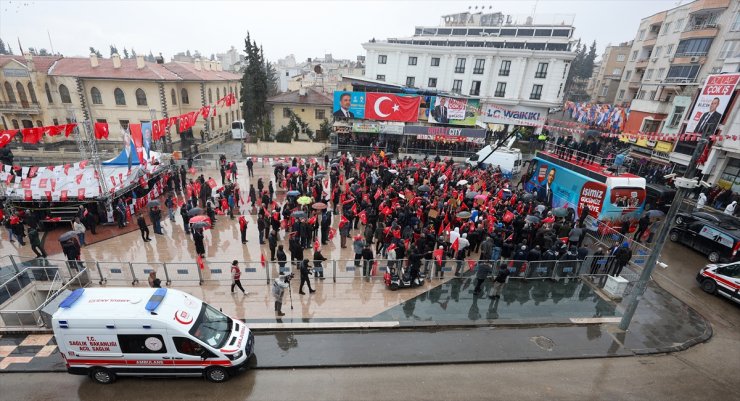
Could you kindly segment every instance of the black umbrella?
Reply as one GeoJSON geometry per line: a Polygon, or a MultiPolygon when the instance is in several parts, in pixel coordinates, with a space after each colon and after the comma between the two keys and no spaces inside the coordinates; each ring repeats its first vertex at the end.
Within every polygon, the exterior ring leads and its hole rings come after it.
{"type": "Polygon", "coordinates": [[[534,195],[530,193],[526,193],[526,194],[522,196],[522,200],[527,201],[531,201],[534,197],[534,195]]]}
{"type": "Polygon", "coordinates": [[[465,196],[468,199],[474,199],[480,193],[473,191],[468,191],[465,196]]]}
{"type": "Polygon", "coordinates": [[[155,199],[156,200],[151,200],[147,203],[147,207],[159,207],[160,205],[160,201],[155,199]]]}
{"type": "Polygon", "coordinates": [[[291,215],[296,218],[303,218],[307,216],[305,212],[300,210],[298,211],[294,211],[291,215]]]}
{"type": "Polygon", "coordinates": [[[467,211],[463,211],[456,214],[456,217],[462,219],[467,219],[471,217],[471,213],[467,211]]]}
{"type": "Polygon", "coordinates": [[[416,167],[412,167],[414,166],[405,168],[405,171],[414,172],[415,172],[419,169],[416,167]]]}
{"type": "Polygon", "coordinates": [[[64,242],[72,238],[76,238],[79,233],[76,231],[68,231],[59,236],[59,240],[60,242],[64,242]]]}
{"type": "Polygon", "coordinates": [[[431,188],[428,185],[424,184],[426,185],[422,185],[417,188],[419,192],[431,192],[431,188]]]}
{"type": "Polygon", "coordinates": [[[284,163],[282,162],[275,162],[274,164],[273,162],[273,167],[283,167],[284,163]]]}
{"type": "Polygon", "coordinates": [[[188,210],[188,216],[192,217],[198,215],[202,214],[204,211],[203,209],[198,207],[195,207],[188,210]]]}
{"type": "Polygon", "coordinates": [[[536,216],[532,215],[529,215],[525,217],[525,222],[530,223],[538,223],[540,222],[540,218],[536,216]]]}
{"type": "Polygon", "coordinates": [[[557,207],[559,208],[555,208],[551,211],[554,216],[559,217],[565,217],[568,215],[568,211],[567,209],[562,207],[557,207]]]}

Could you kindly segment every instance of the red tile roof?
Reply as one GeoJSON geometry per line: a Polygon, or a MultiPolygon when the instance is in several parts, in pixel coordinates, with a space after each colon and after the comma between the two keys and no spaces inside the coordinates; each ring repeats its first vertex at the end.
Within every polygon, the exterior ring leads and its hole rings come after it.
{"type": "MultiPolygon", "coordinates": [[[[34,65],[37,71],[47,71],[53,63],[61,58],[60,56],[34,56],[33,59],[34,65]]],[[[4,55],[0,57],[0,67],[5,65],[11,60],[15,60],[24,65],[26,65],[26,61],[24,57],[19,55],[4,55]]]]}
{"type": "Polygon", "coordinates": [[[61,58],[49,71],[49,75],[56,76],[67,76],[88,78],[92,78],[129,80],[182,80],[179,76],[167,69],[161,64],[146,62],[143,68],[137,68],[136,59],[122,59],[120,68],[114,68],[112,59],[106,59],[98,58],[99,65],[93,68],[89,58],[61,58]]]}
{"type": "Polygon", "coordinates": [[[286,104],[296,104],[319,105],[329,106],[333,105],[333,97],[329,95],[312,88],[306,88],[306,95],[301,96],[298,91],[285,92],[272,97],[267,100],[268,103],[286,104]]]}
{"type": "Polygon", "coordinates": [[[190,63],[172,61],[174,62],[164,63],[165,68],[175,73],[183,79],[191,81],[216,81],[239,80],[241,79],[241,75],[225,71],[202,70],[197,70],[194,64],[190,63]]]}

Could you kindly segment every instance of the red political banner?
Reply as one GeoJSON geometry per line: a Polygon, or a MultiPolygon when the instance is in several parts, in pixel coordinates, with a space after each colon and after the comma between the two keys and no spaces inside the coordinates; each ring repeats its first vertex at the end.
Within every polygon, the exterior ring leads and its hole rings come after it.
{"type": "Polygon", "coordinates": [[[365,119],[384,121],[415,122],[418,118],[418,110],[421,103],[421,97],[417,96],[400,96],[392,94],[366,92],[365,115],[365,119]]]}

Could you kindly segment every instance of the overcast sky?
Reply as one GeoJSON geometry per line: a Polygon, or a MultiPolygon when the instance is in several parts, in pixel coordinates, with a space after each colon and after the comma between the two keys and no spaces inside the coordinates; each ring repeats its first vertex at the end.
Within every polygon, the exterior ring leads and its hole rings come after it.
{"type": "Polygon", "coordinates": [[[553,0],[481,1],[286,1],[275,0],[269,1],[62,1],[0,0],[0,36],[18,54],[18,37],[24,47],[51,48],[47,31],[51,36],[54,50],[68,56],[88,56],[91,45],[109,57],[109,44],[116,44],[119,50],[134,48],[138,53],[161,52],[168,61],[178,51],[198,50],[205,55],[222,52],[234,46],[242,50],[244,37],[249,29],[255,40],[263,45],[267,58],[273,61],[292,53],[298,61],[332,52],[334,58],[354,58],[364,53],[361,44],[374,37],[379,40],[413,35],[415,25],[439,25],[441,15],[466,11],[469,6],[490,6],[506,14],[531,14],[536,4],[536,14],[575,14],[576,36],[589,43],[596,39],[600,54],[608,43],[616,44],[633,38],[640,19],[678,4],[679,0],[590,0],[568,1],[553,0]]]}

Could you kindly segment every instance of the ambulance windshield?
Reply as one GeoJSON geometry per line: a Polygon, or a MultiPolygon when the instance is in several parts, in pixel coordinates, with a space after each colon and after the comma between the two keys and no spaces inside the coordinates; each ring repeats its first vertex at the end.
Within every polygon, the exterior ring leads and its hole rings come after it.
{"type": "Polygon", "coordinates": [[[203,342],[214,348],[221,348],[228,339],[231,332],[232,324],[232,320],[224,314],[203,302],[198,318],[189,332],[189,333],[203,342]]]}

